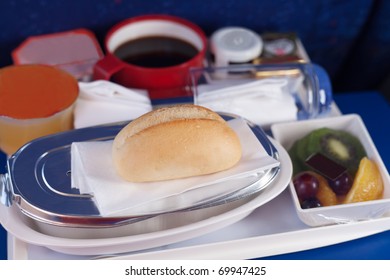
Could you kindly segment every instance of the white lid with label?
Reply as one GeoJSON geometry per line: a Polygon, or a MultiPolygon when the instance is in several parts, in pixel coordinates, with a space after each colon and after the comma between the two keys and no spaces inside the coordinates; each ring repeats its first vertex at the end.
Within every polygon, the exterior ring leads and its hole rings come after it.
{"type": "Polygon", "coordinates": [[[212,34],[211,39],[211,51],[215,57],[215,66],[227,66],[229,62],[236,63],[244,63],[254,59],[260,55],[263,47],[263,42],[260,36],[254,32],[248,29],[240,27],[227,27],[218,30],[212,34]]]}

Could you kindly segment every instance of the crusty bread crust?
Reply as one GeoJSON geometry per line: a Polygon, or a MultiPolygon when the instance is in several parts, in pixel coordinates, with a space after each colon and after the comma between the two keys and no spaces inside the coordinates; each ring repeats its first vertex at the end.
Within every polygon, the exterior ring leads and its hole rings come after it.
{"type": "Polygon", "coordinates": [[[119,175],[126,180],[134,182],[145,182],[175,179],[208,174],[228,169],[235,165],[241,159],[241,146],[238,136],[218,114],[203,107],[192,105],[181,105],[172,107],[162,108],[146,114],[135,120],[119,132],[114,141],[113,148],[113,159],[114,165],[119,175]]]}
{"type": "Polygon", "coordinates": [[[223,118],[214,112],[204,107],[198,106],[196,105],[185,104],[173,106],[160,108],[147,113],[134,120],[119,133],[124,135],[123,141],[125,138],[130,137],[139,132],[149,127],[163,123],[168,122],[179,119],[197,119],[201,118],[206,119],[212,119],[224,122],[223,118]]]}

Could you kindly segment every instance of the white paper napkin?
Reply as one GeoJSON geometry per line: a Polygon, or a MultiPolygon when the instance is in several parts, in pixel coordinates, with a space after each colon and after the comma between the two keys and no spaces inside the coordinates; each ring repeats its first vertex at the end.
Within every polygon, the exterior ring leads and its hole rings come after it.
{"type": "Polygon", "coordinates": [[[79,82],[80,94],[75,106],[74,117],[74,127],[77,128],[130,120],[134,119],[152,110],[151,102],[147,94],[147,91],[129,89],[108,81],[101,80],[88,83],[79,82]]]}
{"type": "Polygon", "coordinates": [[[208,197],[217,195],[221,192],[229,192],[235,190],[238,186],[235,182],[241,178],[251,176],[279,165],[278,161],[270,157],[244,120],[236,119],[228,122],[238,135],[242,144],[242,157],[239,163],[231,169],[213,174],[174,180],[145,183],[134,183],[126,181],[118,176],[113,166],[111,153],[112,141],[98,142],[81,142],[73,143],[71,149],[72,188],[78,188],[81,193],[93,194],[97,206],[102,216],[125,215],[140,215],[159,211],[171,201],[173,196],[181,196],[185,197],[184,205],[189,205],[208,197]],[[192,195],[182,195],[188,193],[192,195]]]}
{"type": "Polygon", "coordinates": [[[297,91],[302,84],[303,76],[291,78],[270,78],[258,80],[240,81],[240,84],[232,84],[232,80],[225,83],[214,83],[198,86],[197,90],[198,94],[196,104],[207,107],[215,111],[231,113],[239,115],[251,121],[256,124],[266,127],[273,123],[284,121],[289,121],[296,120],[297,116],[297,108],[292,93],[297,91]]]}

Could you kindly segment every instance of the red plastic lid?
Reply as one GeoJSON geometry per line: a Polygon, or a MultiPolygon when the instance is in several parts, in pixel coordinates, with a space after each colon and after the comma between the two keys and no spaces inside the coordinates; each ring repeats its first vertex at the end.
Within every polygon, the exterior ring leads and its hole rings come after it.
{"type": "Polygon", "coordinates": [[[76,29],[76,30],[29,37],[17,48],[11,53],[15,65],[24,64],[42,64],[56,66],[68,72],[77,78],[80,78],[85,75],[91,75],[93,70],[93,65],[104,56],[103,55],[102,51],[93,33],[86,29],[76,29]]]}

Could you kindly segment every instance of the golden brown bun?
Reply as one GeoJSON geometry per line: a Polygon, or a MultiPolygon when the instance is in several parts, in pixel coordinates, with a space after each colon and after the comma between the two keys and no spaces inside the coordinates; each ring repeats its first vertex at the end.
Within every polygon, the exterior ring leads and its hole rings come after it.
{"type": "Polygon", "coordinates": [[[145,182],[175,179],[208,174],[228,169],[234,166],[241,159],[241,146],[238,136],[218,114],[204,107],[193,105],[179,105],[170,107],[161,108],[148,113],[136,119],[123,128],[114,139],[113,148],[113,160],[115,168],[120,176],[126,180],[134,182],[145,182]]]}

